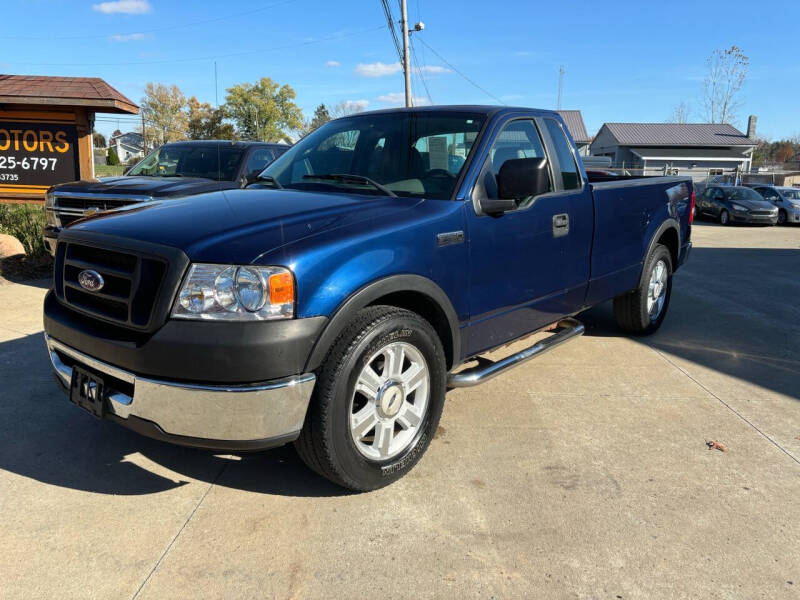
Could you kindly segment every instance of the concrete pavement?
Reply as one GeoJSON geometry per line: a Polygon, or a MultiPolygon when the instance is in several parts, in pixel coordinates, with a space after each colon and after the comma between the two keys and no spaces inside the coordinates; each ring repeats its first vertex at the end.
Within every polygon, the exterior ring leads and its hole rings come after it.
{"type": "Polygon", "coordinates": [[[427,454],[409,476],[388,488],[369,494],[347,494],[307,471],[288,447],[255,456],[219,456],[157,443],[83,414],[66,401],[51,379],[40,331],[43,285],[0,285],[0,519],[0,598],[328,598],[387,595],[400,597],[707,598],[789,598],[800,594],[800,228],[725,228],[701,223],[694,230],[695,250],[688,265],[676,275],[671,310],[659,334],[645,339],[625,338],[616,331],[608,304],[583,314],[587,335],[482,386],[449,393],[440,429],[427,454]],[[707,450],[708,440],[720,441],[728,451],[707,450]]]}

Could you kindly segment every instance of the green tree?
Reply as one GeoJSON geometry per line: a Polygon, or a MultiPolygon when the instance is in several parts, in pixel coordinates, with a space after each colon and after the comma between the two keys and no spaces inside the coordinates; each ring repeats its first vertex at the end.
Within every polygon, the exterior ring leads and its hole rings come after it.
{"type": "Polygon", "coordinates": [[[236,139],[236,133],[234,127],[229,123],[224,122],[225,116],[223,108],[214,108],[208,103],[201,103],[193,96],[187,101],[188,133],[189,139],[227,139],[231,140],[236,139]]]}
{"type": "Polygon", "coordinates": [[[117,153],[115,147],[108,148],[107,161],[107,165],[116,166],[120,165],[120,160],[117,153]]]}
{"type": "Polygon", "coordinates": [[[327,108],[323,102],[316,108],[312,119],[310,123],[312,130],[318,128],[326,123],[331,120],[331,116],[327,108]]]}
{"type": "Polygon", "coordinates": [[[281,86],[266,76],[253,84],[245,83],[235,85],[227,90],[225,114],[236,123],[237,133],[245,139],[255,139],[267,141],[279,141],[286,137],[290,131],[297,130],[303,126],[303,117],[301,109],[295,104],[296,93],[289,85],[281,86]]]}
{"type": "Polygon", "coordinates": [[[188,129],[187,104],[185,96],[176,85],[168,86],[147,82],[145,94],[141,101],[141,107],[147,126],[148,142],[154,142],[158,145],[187,138],[188,129]]]}
{"type": "Polygon", "coordinates": [[[106,145],[106,140],[105,136],[101,133],[94,130],[92,134],[93,138],[93,148],[104,148],[106,145]]]}

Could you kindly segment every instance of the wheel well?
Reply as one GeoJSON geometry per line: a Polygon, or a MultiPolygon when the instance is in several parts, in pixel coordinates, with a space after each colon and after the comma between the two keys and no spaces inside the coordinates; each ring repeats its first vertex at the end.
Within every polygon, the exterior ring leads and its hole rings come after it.
{"type": "Polygon", "coordinates": [[[679,253],[679,238],[676,229],[670,227],[665,230],[659,238],[657,243],[664,245],[669,249],[671,256],[673,267],[673,269],[677,268],[679,253]]]}
{"type": "Polygon", "coordinates": [[[372,301],[369,305],[387,305],[405,309],[416,313],[423,317],[431,324],[441,340],[444,349],[448,371],[454,365],[453,349],[453,338],[448,319],[441,307],[430,297],[422,293],[411,291],[404,291],[390,293],[372,301]]]}

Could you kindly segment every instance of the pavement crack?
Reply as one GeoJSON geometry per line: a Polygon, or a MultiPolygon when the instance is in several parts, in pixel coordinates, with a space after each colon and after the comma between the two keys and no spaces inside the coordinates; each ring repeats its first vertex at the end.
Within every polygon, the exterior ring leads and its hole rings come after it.
{"type": "Polygon", "coordinates": [[[228,462],[224,462],[222,466],[201,497],[178,531],[166,547],[146,577],[142,582],[130,600],[135,600],[149,581],[155,572],[171,549],[175,542],[182,533],[201,505],[210,491],[214,486],[225,470],[228,462]]]}
{"type": "Polygon", "coordinates": [[[655,347],[648,346],[657,354],[668,363],[677,369],[731,412],[743,421],[764,438],[767,440],[796,463],[800,465],[800,461],[792,454],[766,433],[760,429],[743,415],[735,409],[693,376],[685,369],[671,360],[667,355],[655,347]]]}

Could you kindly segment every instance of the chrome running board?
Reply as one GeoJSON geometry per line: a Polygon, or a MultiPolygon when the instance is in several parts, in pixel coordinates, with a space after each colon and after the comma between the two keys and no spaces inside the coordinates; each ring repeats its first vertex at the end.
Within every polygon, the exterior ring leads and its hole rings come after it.
{"type": "Polygon", "coordinates": [[[510,369],[547,352],[569,340],[584,334],[585,329],[584,325],[575,319],[567,318],[558,322],[554,334],[521,351],[495,362],[482,357],[477,357],[479,365],[448,375],[448,388],[471,387],[485,382],[501,374],[510,369]]]}

